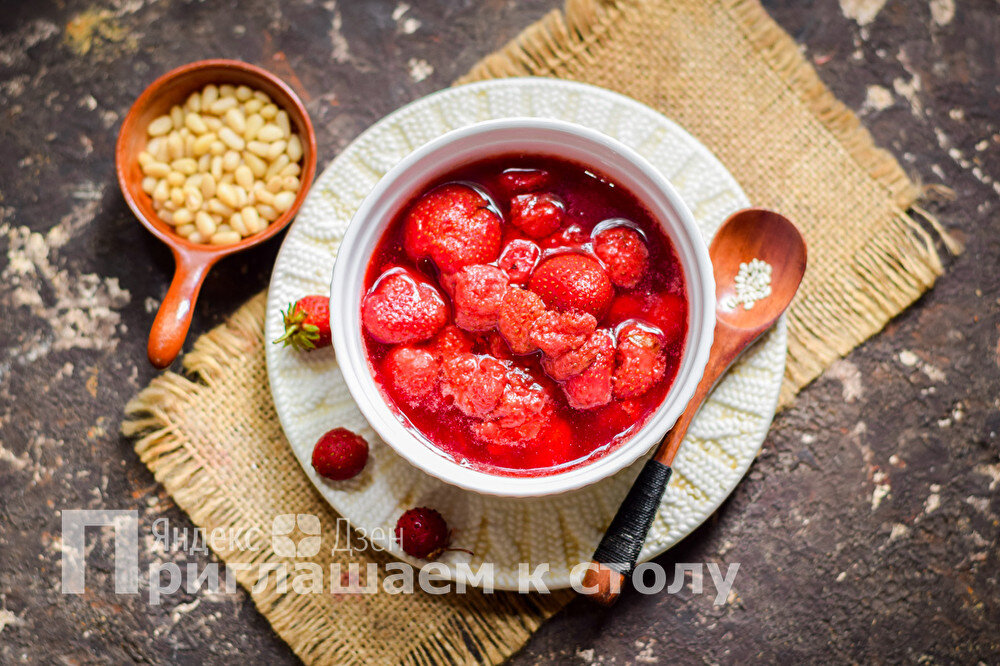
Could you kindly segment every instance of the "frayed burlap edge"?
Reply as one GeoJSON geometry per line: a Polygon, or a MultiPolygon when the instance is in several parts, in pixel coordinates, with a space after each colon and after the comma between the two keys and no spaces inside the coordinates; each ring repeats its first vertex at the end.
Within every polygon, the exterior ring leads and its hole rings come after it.
{"type": "MultiPolygon", "coordinates": [[[[163,373],[128,403],[122,433],[139,439],[134,443],[137,454],[176,502],[196,524],[209,532],[216,528],[246,527],[248,522],[209,465],[201,459],[176,421],[186,406],[198,400],[203,391],[218,390],[219,380],[250,355],[262,353],[266,297],[263,292],[249,301],[221,325],[199,338],[182,362],[188,377],[171,372],[163,373]]],[[[452,599],[459,611],[439,620],[434,631],[421,640],[386,637],[385,641],[399,640],[398,663],[416,666],[444,663],[500,663],[521,647],[540,625],[573,596],[565,590],[551,595],[520,595],[512,593],[454,595],[452,599]]],[[[269,539],[261,537],[252,544],[257,550],[215,551],[225,562],[251,564],[254,570],[236,570],[236,578],[280,637],[307,663],[358,663],[348,643],[342,639],[342,628],[327,621],[325,612],[315,605],[315,595],[280,592],[273,583],[261,589],[254,588],[260,568],[285,562],[272,549],[269,539]]],[[[428,617],[428,627],[435,623],[428,617]]]]}
{"type": "MultiPolygon", "coordinates": [[[[845,268],[845,272],[795,302],[789,313],[789,352],[779,405],[787,406],[798,391],[822,373],[831,363],[877,332],[924,293],[944,271],[935,243],[939,240],[956,255],[962,248],[932,215],[914,205],[921,193],[890,153],[878,147],[857,116],[831,93],[790,37],[755,0],[722,0],[722,5],[763,58],[848,153],[888,195],[898,208],[890,219],[882,220],[880,232],[845,268]],[[858,291],[847,284],[850,277],[860,278],[865,287],[858,291]],[[908,211],[913,210],[928,223],[929,231],[908,211]]],[[[591,50],[607,36],[616,23],[644,10],[643,0],[568,0],[564,12],[552,11],[498,51],[482,60],[455,84],[512,76],[550,76],[566,61],[594,59],[591,50]]]]}

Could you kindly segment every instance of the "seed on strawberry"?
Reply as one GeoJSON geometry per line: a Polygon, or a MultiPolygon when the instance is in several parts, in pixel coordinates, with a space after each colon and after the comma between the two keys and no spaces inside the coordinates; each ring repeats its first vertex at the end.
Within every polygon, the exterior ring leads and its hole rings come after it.
{"type": "Polygon", "coordinates": [[[289,305],[284,315],[284,334],[273,342],[282,343],[286,346],[291,345],[297,349],[306,351],[331,345],[331,338],[329,304],[329,298],[321,295],[308,295],[289,305]]]}
{"type": "Polygon", "coordinates": [[[516,239],[509,242],[503,250],[498,261],[498,266],[507,273],[511,284],[523,285],[527,283],[541,255],[541,250],[534,242],[524,239],[516,239]]]}
{"type": "Polygon", "coordinates": [[[628,226],[615,226],[599,232],[595,237],[593,243],[594,252],[604,264],[611,280],[615,285],[624,288],[634,288],[645,274],[648,263],[649,253],[641,234],[628,226]]]}
{"type": "Polygon", "coordinates": [[[617,366],[614,373],[614,396],[619,399],[636,397],[647,392],[663,377],[666,367],[663,333],[658,329],[635,322],[629,322],[621,326],[618,333],[617,366]]]}
{"type": "Polygon", "coordinates": [[[549,236],[560,229],[564,217],[565,205],[562,200],[552,194],[536,194],[532,193],[519,195],[512,198],[510,206],[511,210],[510,219],[511,223],[530,237],[537,239],[549,236]]]}
{"type": "Polygon", "coordinates": [[[450,531],[442,515],[436,510],[426,507],[412,508],[403,513],[397,521],[394,532],[396,541],[408,555],[422,559],[434,559],[450,545],[450,531]]]}
{"type": "Polygon", "coordinates": [[[503,298],[508,286],[508,277],[504,271],[492,265],[472,265],[464,268],[457,272],[454,286],[453,303],[455,314],[455,323],[463,329],[471,331],[487,331],[495,326],[503,298]]]}
{"type": "Polygon", "coordinates": [[[594,359],[583,372],[570,378],[563,383],[562,387],[568,403],[572,408],[581,410],[594,408],[608,404],[612,399],[614,365],[615,361],[615,344],[613,336],[608,332],[601,331],[598,343],[598,350],[594,359]]]}
{"type": "Polygon", "coordinates": [[[498,405],[507,384],[507,367],[500,361],[490,356],[465,353],[444,361],[442,366],[441,381],[442,394],[446,397],[452,397],[456,408],[468,416],[475,418],[485,418],[498,405]]]}
{"type": "Polygon", "coordinates": [[[513,352],[517,354],[527,354],[533,352],[536,348],[530,337],[532,327],[536,321],[545,311],[544,303],[538,295],[515,286],[508,288],[501,306],[498,318],[498,330],[507,342],[513,352]]]}
{"type": "Polygon", "coordinates": [[[369,450],[367,442],[360,436],[344,428],[336,428],[327,432],[317,441],[312,454],[312,466],[319,475],[332,480],[346,480],[354,477],[360,473],[367,462],[369,450]]]}
{"type": "Polygon", "coordinates": [[[422,197],[409,211],[404,222],[404,248],[412,260],[430,258],[443,273],[453,273],[466,265],[490,263],[498,257],[501,245],[501,221],[497,214],[490,208],[487,199],[474,189],[466,185],[451,183],[436,188],[422,197]]]}
{"type": "Polygon", "coordinates": [[[597,322],[593,316],[584,312],[561,312],[547,311],[539,317],[532,326],[529,336],[532,344],[543,352],[548,357],[557,358],[584,345],[596,328],[597,322]]]}
{"type": "Polygon", "coordinates": [[[430,338],[447,323],[448,309],[442,297],[434,287],[402,268],[393,268],[382,274],[365,297],[362,306],[362,320],[368,333],[381,343],[389,344],[419,342],[430,338]]]}
{"type": "Polygon", "coordinates": [[[507,195],[513,195],[537,191],[547,186],[551,179],[550,174],[546,171],[538,169],[518,168],[509,168],[504,170],[499,179],[500,185],[507,195]]]}
{"type": "Polygon", "coordinates": [[[390,389],[396,398],[413,407],[422,406],[429,409],[440,406],[441,397],[438,388],[440,362],[429,350],[404,346],[400,346],[392,349],[386,356],[382,363],[383,375],[389,379],[390,389]]]}
{"type": "Polygon", "coordinates": [[[543,261],[537,268],[530,281],[530,289],[542,298],[547,307],[563,312],[576,310],[589,313],[599,320],[607,310],[614,294],[613,287],[605,271],[598,261],[586,255],[571,253],[557,255],[543,261]]]}

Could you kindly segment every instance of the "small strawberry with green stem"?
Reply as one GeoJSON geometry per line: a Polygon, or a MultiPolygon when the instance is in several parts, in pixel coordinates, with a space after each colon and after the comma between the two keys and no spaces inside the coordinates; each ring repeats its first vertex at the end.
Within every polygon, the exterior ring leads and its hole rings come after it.
{"type": "Polygon", "coordinates": [[[328,297],[320,295],[310,295],[301,298],[289,306],[284,315],[284,334],[273,342],[282,343],[286,346],[290,345],[300,350],[308,351],[329,346],[331,342],[329,302],[328,297]]]}

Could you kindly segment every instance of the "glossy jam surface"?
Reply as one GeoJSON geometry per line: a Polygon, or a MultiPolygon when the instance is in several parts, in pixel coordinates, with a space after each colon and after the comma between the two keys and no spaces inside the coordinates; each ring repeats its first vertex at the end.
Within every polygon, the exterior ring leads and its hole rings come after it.
{"type": "Polygon", "coordinates": [[[684,277],[672,244],[642,204],[620,186],[585,167],[549,156],[507,155],[465,166],[432,183],[394,219],[380,240],[367,268],[362,316],[364,341],[373,377],[396,412],[447,457],[478,470],[501,475],[534,476],[556,473],[602,456],[640,429],[662,402],[675,378],[689,324],[684,277]]]}

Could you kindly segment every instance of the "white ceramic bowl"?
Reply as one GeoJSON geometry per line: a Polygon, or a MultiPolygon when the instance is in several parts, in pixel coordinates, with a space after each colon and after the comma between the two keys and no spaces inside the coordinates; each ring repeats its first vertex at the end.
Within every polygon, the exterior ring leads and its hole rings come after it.
{"type": "Polygon", "coordinates": [[[708,250],[690,211],[669,182],[638,153],[605,134],[571,123],[542,118],[512,118],[482,122],[449,132],[406,156],[379,181],[354,215],[339,248],[331,285],[331,330],[338,363],[351,394],[372,427],[399,454],[421,470],[444,481],[483,494],[518,497],[548,495],[580,488],[619,472],[660,441],[685,408],[703,374],[711,346],[715,322],[715,288],[708,250]],[[689,309],[689,327],[685,349],[673,386],[649,421],[632,437],[598,459],[560,473],[536,477],[510,477],[478,471],[449,459],[417,430],[405,424],[377,387],[364,347],[360,314],[365,272],[375,247],[391,221],[435,179],[465,164],[496,156],[515,153],[551,155],[589,166],[631,191],[660,223],[673,244],[685,276],[689,309]]]}

